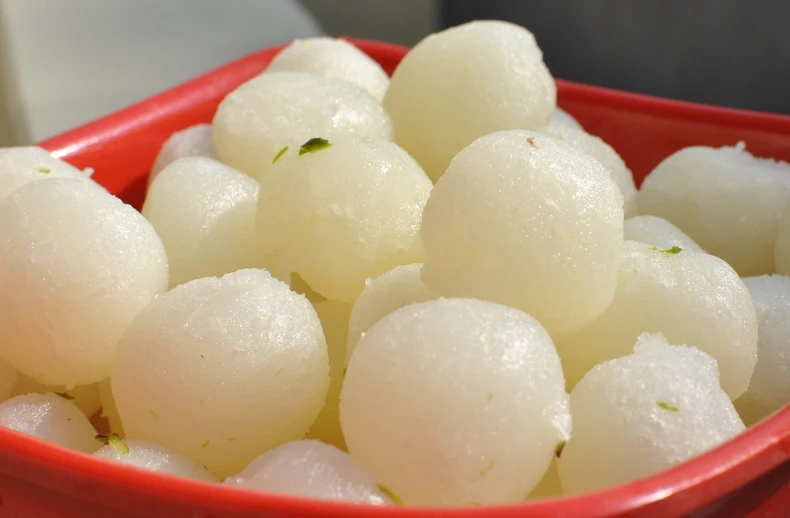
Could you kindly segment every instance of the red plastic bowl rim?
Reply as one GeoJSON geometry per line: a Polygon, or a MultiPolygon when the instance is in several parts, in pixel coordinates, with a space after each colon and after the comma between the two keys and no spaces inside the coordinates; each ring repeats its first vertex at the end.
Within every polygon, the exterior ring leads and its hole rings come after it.
{"type": "MultiPolygon", "coordinates": [[[[0,447],[35,463],[43,464],[74,477],[110,486],[116,490],[143,495],[155,495],[166,501],[194,506],[204,501],[216,510],[277,513],[283,516],[346,516],[351,518],[376,516],[391,517],[465,516],[511,518],[524,515],[573,517],[618,515],[638,510],[644,506],[696,487],[703,489],[695,500],[700,506],[722,497],[782,463],[788,456],[790,444],[784,444],[790,435],[790,407],[785,407],[776,414],[716,448],[670,469],[638,481],[592,493],[508,505],[464,508],[376,507],[321,500],[319,511],[314,500],[248,491],[147,472],[74,452],[10,430],[0,428],[0,447]],[[741,468],[739,475],[717,480],[718,475],[741,468]],[[760,467],[749,464],[757,459],[760,467]]],[[[587,97],[600,103],[617,105],[619,109],[634,110],[643,113],[670,113],[677,119],[698,119],[703,116],[724,126],[735,126],[747,121],[751,127],[790,133],[790,117],[708,106],[680,101],[661,99],[558,80],[560,87],[578,99],[587,97]]],[[[143,105],[154,106],[189,84],[208,81],[212,72],[88,125],[96,128],[109,122],[121,124],[143,105]]],[[[401,46],[366,40],[351,40],[361,49],[374,56],[402,57],[407,50],[401,46]]],[[[40,144],[51,150],[58,150],[57,156],[66,157],[71,153],[57,144],[68,142],[70,132],[40,144]]],[[[680,506],[678,513],[695,510],[680,506]]]]}

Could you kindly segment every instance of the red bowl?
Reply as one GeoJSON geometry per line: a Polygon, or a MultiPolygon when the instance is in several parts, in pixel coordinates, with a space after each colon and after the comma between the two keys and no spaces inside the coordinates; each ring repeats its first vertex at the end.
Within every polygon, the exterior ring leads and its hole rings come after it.
{"type": "MultiPolygon", "coordinates": [[[[97,460],[0,428],[0,517],[51,518],[253,518],[318,517],[329,518],[421,518],[612,517],[724,516],[790,516],[790,408],[785,409],[720,447],[676,467],[643,480],[591,494],[481,509],[375,508],[254,493],[144,472],[97,460]]],[[[559,103],[588,129],[614,146],[634,171],[637,183],[664,157],[682,147],[698,144],[719,146],[743,140],[754,154],[790,160],[790,117],[741,111],[661,99],[559,81],[559,103]]],[[[253,54],[129,108],[42,143],[44,147],[80,168],[91,167],[96,171],[94,178],[128,202],[139,207],[143,198],[147,173],[162,142],[173,132],[193,124],[210,121],[218,103],[231,89],[260,72],[280,48],[272,48],[253,54]]],[[[352,41],[391,73],[405,54],[406,48],[368,41],[352,41]]]]}

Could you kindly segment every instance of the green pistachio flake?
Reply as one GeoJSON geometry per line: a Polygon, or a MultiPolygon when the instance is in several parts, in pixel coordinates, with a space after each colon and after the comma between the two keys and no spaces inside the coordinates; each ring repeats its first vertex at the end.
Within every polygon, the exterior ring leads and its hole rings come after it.
{"type": "Polygon", "coordinates": [[[73,400],[75,399],[74,396],[64,392],[63,393],[59,392],[55,392],[56,395],[61,397],[67,400],[73,400]]]}
{"type": "Polygon", "coordinates": [[[403,502],[400,497],[387,487],[379,483],[377,486],[378,490],[382,493],[387,497],[396,505],[402,506],[403,502]]]}
{"type": "Polygon", "coordinates": [[[492,393],[488,393],[487,398],[487,402],[491,402],[493,400],[494,396],[494,394],[492,393]]]}
{"type": "Polygon", "coordinates": [[[109,435],[99,434],[94,437],[103,444],[112,446],[115,451],[116,455],[120,458],[121,454],[129,454],[130,451],[128,446],[118,434],[113,433],[109,435]]]}
{"type": "Polygon", "coordinates": [[[556,458],[560,458],[563,450],[566,444],[566,442],[565,441],[561,441],[556,445],[555,450],[555,454],[556,458]]]}
{"type": "Polygon", "coordinates": [[[286,146],[280,150],[277,154],[272,161],[272,164],[274,164],[288,151],[289,147],[290,146],[286,146]]]}
{"type": "Polygon", "coordinates": [[[669,254],[677,254],[682,251],[682,248],[678,247],[679,246],[674,246],[668,249],[660,249],[654,246],[651,250],[669,254]]]}
{"type": "Polygon", "coordinates": [[[667,403],[666,402],[658,401],[657,404],[659,407],[665,410],[673,412],[678,412],[678,408],[667,403]]]}
{"type": "Polygon", "coordinates": [[[49,174],[51,173],[51,169],[46,167],[37,167],[36,170],[44,174],[49,174]]]}
{"type": "Polygon", "coordinates": [[[327,140],[319,137],[308,140],[305,144],[303,144],[300,148],[298,155],[301,156],[307,153],[311,153],[319,151],[327,148],[333,145],[327,140]]]}

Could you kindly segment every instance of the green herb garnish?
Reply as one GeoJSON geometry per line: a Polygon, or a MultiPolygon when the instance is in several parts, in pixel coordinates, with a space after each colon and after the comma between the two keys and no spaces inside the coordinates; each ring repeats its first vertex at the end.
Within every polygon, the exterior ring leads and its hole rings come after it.
{"type": "Polygon", "coordinates": [[[280,150],[277,154],[272,161],[272,164],[274,164],[288,151],[289,147],[290,146],[286,146],[280,150]]]}
{"type": "Polygon", "coordinates": [[[679,246],[674,246],[668,249],[660,249],[654,246],[651,250],[669,254],[677,254],[682,251],[682,248],[678,247],[679,246]]]}
{"type": "Polygon", "coordinates": [[[402,506],[403,502],[401,498],[391,490],[387,487],[379,483],[377,486],[378,490],[382,493],[387,497],[396,505],[402,506]]]}
{"type": "Polygon", "coordinates": [[[673,412],[677,412],[678,408],[667,403],[666,402],[658,401],[657,404],[660,408],[673,412]]]}
{"type": "Polygon", "coordinates": [[[51,169],[46,167],[37,167],[36,169],[37,171],[45,174],[49,174],[51,173],[51,169]]]}
{"type": "Polygon", "coordinates": [[[561,441],[556,445],[555,450],[555,454],[556,458],[560,458],[563,450],[566,444],[566,442],[565,441],[561,441]]]}
{"type": "Polygon", "coordinates": [[[333,145],[327,140],[319,137],[308,140],[305,144],[303,144],[300,148],[298,155],[301,156],[307,153],[311,153],[319,151],[327,148],[333,145]]]}
{"type": "Polygon", "coordinates": [[[119,459],[121,455],[130,453],[129,447],[118,434],[113,433],[114,434],[107,435],[101,434],[94,437],[103,444],[112,446],[115,452],[119,459]]]}
{"type": "Polygon", "coordinates": [[[67,400],[73,400],[75,399],[74,396],[64,392],[63,393],[57,392],[55,392],[56,395],[61,397],[67,400]]]}

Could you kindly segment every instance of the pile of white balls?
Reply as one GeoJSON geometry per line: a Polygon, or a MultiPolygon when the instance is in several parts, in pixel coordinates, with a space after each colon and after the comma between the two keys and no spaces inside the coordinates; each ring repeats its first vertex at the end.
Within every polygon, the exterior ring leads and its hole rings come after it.
{"type": "Polygon", "coordinates": [[[138,468],[255,490],[379,505],[477,506],[582,492],[643,478],[719,445],[790,401],[790,276],[790,184],[790,165],[752,157],[743,147],[682,149],[659,164],[637,192],[631,172],[615,150],[556,106],[556,85],[529,30],[488,20],[464,25],[427,37],[406,56],[390,80],[378,64],[345,41],[323,38],[293,42],[262,73],[233,91],[221,103],[212,122],[181,130],[164,144],[153,168],[142,214],[105,191],[85,174],[36,147],[0,149],[0,402],[0,425],[86,454],[138,468]]]}

